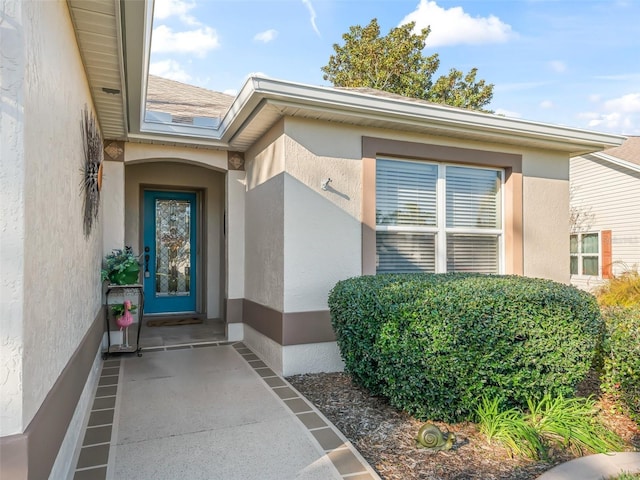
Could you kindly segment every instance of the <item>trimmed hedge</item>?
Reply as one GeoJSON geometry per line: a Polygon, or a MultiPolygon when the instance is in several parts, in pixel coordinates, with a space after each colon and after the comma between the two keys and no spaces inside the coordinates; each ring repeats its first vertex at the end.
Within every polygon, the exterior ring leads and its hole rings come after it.
{"type": "Polygon", "coordinates": [[[545,280],[513,276],[490,276],[474,274],[394,274],[351,278],[340,282],[330,291],[329,300],[332,322],[345,367],[355,380],[373,393],[386,396],[391,404],[424,420],[460,421],[472,419],[481,396],[501,398],[505,407],[527,408],[527,398],[539,400],[545,394],[571,396],[577,383],[586,375],[603,332],[603,322],[594,297],[573,287],[545,280]]]}
{"type": "Polygon", "coordinates": [[[602,386],[603,390],[618,395],[629,415],[640,425],[640,308],[608,308],[603,311],[606,325],[606,333],[603,345],[603,363],[602,386]]]}

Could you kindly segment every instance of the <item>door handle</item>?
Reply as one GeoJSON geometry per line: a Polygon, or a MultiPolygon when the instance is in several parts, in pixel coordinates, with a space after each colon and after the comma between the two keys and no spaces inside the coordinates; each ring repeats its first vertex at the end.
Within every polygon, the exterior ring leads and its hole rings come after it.
{"type": "MultiPolygon", "coordinates": [[[[144,266],[144,275],[145,279],[150,277],[149,266],[150,253],[145,253],[144,258],[145,263],[144,266]]],[[[148,246],[145,246],[145,252],[149,252],[149,250],[150,250],[148,246]]]]}

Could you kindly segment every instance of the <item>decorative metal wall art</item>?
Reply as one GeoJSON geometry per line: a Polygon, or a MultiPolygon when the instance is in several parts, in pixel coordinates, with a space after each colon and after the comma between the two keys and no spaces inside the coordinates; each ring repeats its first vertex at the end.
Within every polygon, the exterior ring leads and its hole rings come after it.
{"type": "Polygon", "coordinates": [[[84,197],[83,208],[83,228],[85,236],[89,236],[91,232],[93,225],[97,218],[99,210],[100,191],[102,184],[102,172],[103,146],[101,137],[95,119],[85,105],[81,125],[84,149],[83,176],[81,186],[84,197]]]}

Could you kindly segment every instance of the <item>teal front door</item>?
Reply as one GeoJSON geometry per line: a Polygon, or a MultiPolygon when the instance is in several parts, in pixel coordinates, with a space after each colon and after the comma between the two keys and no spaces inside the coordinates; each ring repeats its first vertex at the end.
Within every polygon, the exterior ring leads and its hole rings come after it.
{"type": "Polygon", "coordinates": [[[144,314],[196,312],[197,277],[196,273],[197,231],[196,193],[187,192],[176,192],[145,190],[143,202],[143,281],[145,297],[144,314]]]}

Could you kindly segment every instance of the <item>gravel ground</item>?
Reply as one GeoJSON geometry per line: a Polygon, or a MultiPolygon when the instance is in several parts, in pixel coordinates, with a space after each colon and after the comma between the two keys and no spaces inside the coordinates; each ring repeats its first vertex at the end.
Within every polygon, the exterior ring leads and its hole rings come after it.
{"type": "MultiPolygon", "coordinates": [[[[369,395],[366,391],[353,384],[349,375],[344,373],[324,373],[293,376],[286,379],[312,402],[354,445],[384,480],[447,480],[480,479],[485,480],[502,479],[525,480],[534,479],[555,465],[574,458],[565,452],[556,452],[550,462],[536,462],[518,458],[511,458],[507,450],[497,444],[489,444],[472,423],[447,424],[434,422],[441,430],[454,432],[457,440],[453,450],[434,453],[416,447],[415,437],[423,422],[393,408],[382,398],[369,395]]],[[[640,448],[640,432],[637,425],[614,408],[614,404],[605,398],[601,398],[599,404],[604,421],[626,441],[630,450],[640,448]]],[[[597,388],[597,377],[591,376],[580,389],[581,395],[600,394],[597,388]]]]}

